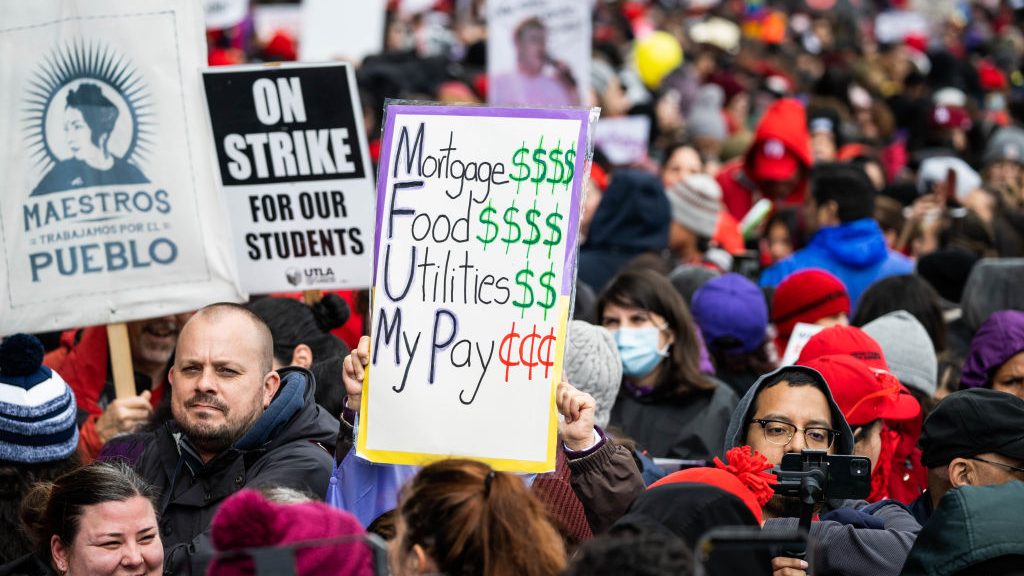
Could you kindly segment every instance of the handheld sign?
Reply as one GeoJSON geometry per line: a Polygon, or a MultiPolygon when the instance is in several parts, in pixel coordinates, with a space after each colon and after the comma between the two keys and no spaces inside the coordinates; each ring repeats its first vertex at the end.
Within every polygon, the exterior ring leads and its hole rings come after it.
{"type": "Polygon", "coordinates": [[[334,288],[369,287],[370,237],[372,230],[373,181],[354,76],[350,65],[341,63],[267,68],[250,66],[211,68],[203,75],[224,195],[231,218],[241,283],[245,290],[255,293],[334,288]]]}
{"type": "Polygon", "coordinates": [[[553,391],[560,380],[567,322],[574,287],[581,186],[586,180],[590,127],[598,112],[576,109],[547,110],[401,105],[387,106],[378,184],[370,359],[360,413],[357,454],[375,462],[418,464],[453,456],[480,459],[503,471],[540,472],[554,469],[557,423],[553,391]]]}
{"type": "Polygon", "coordinates": [[[801,323],[797,323],[794,327],[782,358],[780,365],[786,366],[794,364],[798,359],[802,350],[812,337],[824,329],[824,327],[815,324],[801,323]]]}
{"type": "Polygon", "coordinates": [[[114,323],[189,311],[214,301],[238,301],[245,298],[238,287],[222,205],[217,197],[208,138],[204,137],[203,99],[196,69],[205,65],[206,51],[200,3],[169,0],[141,0],[128,4],[119,0],[40,0],[0,3],[0,127],[0,282],[0,333],[53,331],[76,326],[114,323]]]}

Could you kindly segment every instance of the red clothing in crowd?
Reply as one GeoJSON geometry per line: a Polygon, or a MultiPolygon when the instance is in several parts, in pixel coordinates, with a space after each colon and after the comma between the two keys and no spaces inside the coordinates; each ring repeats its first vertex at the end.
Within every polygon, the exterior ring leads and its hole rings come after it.
{"type": "Polygon", "coordinates": [[[740,221],[758,199],[763,196],[757,184],[757,174],[780,174],[795,162],[800,172],[799,181],[791,193],[782,199],[774,199],[777,205],[801,205],[804,201],[808,183],[808,169],[812,162],[809,135],[806,125],[806,113],[802,104],[796,99],[779,99],[768,108],[756,130],[754,141],[745,155],[726,164],[717,176],[717,180],[723,191],[723,201],[730,214],[740,221]]]}
{"type": "MultiPolygon", "coordinates": [[[[96,421],[104,411],[99,402],[108,382],[111,378],[107,334],[106,326],[95,326],[82,329],[74,329],[66,331],[62,334],[60,347],[44,356],[44,364],[59,373],[73,390],[78,408],[89,415],[80,427],[79,453],[85,463],[92,461],[99,453],[103,444],[96,430],[96,421]]],[[[155,408],[161,401],[165,388],[164,383],[156,383],[151,391],[150,403],[155,408]]]]}

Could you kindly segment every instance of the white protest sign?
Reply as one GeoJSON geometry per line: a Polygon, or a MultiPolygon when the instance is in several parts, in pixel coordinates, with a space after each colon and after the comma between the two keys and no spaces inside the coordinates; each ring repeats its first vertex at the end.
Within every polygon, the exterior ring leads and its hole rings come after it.
{"type": "Polygon", "coordinates": [[[815,335],[823,330],[823,326],[805,323],[797,323],[794,327],[782,358],[780,365],[786,366],[794,364],[798,359],[801,352],[810,339],[815,335]]]}
{"type": "Polygon", "coordinates": [[[557,424],[553,390],[560,379],[567,320],[574,288],[581,187],[585,181],[589,126],[597,111],[392,105],[387,108],[378,187],[371,335],[371,358],[361,406],[357,453],[375,462],[418,464],[453,456],[481,459],[504,471],[539,472],[554,469],[557,424]]]}
{"type": "Polygon", "coordinates": [[[486,3],[488,28],[487,43],[488,102],[498,105],[577,106],[587,102],[590,88],[591,36],[591,10],[587,2],[576,0],[490,0],[486,3]]]}
{"type": "Polygon", "coordinates": [[[44,331],[145,318],[186,311],[216,301],[241,300],[222,204],[217,195],[198,71],[206,63],[206,49],[201,4],[168,0],[143,0],[127,3],[117,0],[43,0],[23,2],[9,0],[0,4],[0,126],[0,217],[0,333],[44,331]]]}
{"type": "Polygon", "coordinates": [[[601,150],[611,163],[615,165],[629,165],[643,161],[647,158],[650,132],[650,118],[646,116],[623,116],[625,117],[602,118],[598,121],[595,131],[594,139],[595,147],[601,150]]]}
{"type": "Polygon", "coordinates": [[[302,6],[297,4],[257,4],[252,7],[254,33],[258,42],[268,43],[279,30],[294,38],[301,39],[302,25],[302,6]]]}
{"type": "Polygon", "coordinates": [[[304,0],[302,4],[302,35],[299,44],[300,60],[309,62],[332,60],[343,58],[358,62],[368,55],[382,52],[385,30],[386,0],[367,0],[349,1],[327,0],[304,0]]]}
{"type": "Polygon", "coordinates": [[[894,10],[880,13],[875,17],[874,29],[876,38],[879,42],[890,43],[902,43],[908,35],[920,35],[927,36],[929,31],[928,21],[923,14],[913,11],[894,10]]]}
{"type": "Polygon", "coordinates": [[[374,186],[354,76],[348,63],[317,65],[292,65],[272,68],[247,66],[210,68],[203,75],[224,195],[231,218],[241,283],[245,290],[253,293],[340,288],[369,287],[374,186]]]}
{"type": "Polygon", "coordinates": [[[244,20],[248,12],[249,6],[249,0],[204,0],[204,7],[206,27],[208,29],[217,30],[235,27],[244,20]]]}

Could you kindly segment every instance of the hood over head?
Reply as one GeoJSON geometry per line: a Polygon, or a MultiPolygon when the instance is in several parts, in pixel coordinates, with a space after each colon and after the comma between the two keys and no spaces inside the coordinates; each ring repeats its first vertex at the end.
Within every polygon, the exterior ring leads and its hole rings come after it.
{"type": "Polygon", "coordinates": [[[744,171],[750,176],[757,179],[759,174],[774,179],[782,179],[795,168],[802,166],[804,170],[804,182],[813,163],[805,108],[800,101],[790,98],[783,98],[773,103],[766,111],[756,129],[754,141],[746,153],[744,163],[744,171]]]}
{"type": "Polygon", "coordinates": [[[792,365],[781,367],[760,377],[741,399],[730,420],[726,433],[724,451],[747,444],[745,435],[749,422],[754,414],[756,399],[766,384],[782,372],[794,371],[801,372],[811,377],[815,382],[816,387],[824,394],[830,408],[833,429],[839,430],[840,434],[834,446],[834,453],[841,455],[849,455],[853,453],[854,440],[852,431],[843,414],[833,397],[827,383],[820,373],[809,367],[792,365]]]}
{"type": "Polygon", "coordinates": [[[638,253],[646,251],[661,251],[667,246],[669,225],[671,217],[671,208],[660,179],[655,175],[635,169],[616,170],[600,202],[590,226],[586,246],[594,248],[615,248],[626,249],[638,253]]]}

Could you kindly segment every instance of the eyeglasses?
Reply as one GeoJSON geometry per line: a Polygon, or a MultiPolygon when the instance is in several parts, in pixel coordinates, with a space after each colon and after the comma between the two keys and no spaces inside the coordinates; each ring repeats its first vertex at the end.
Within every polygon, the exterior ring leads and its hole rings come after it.
{"type": "Polygon", "coordinates": [[[792,424],[780,421],[763,419],[754,419],[750,422],[759,424],[762,428],[765,440],[770,443],[781,446],[787,446],[797,431],[802,431],[805,444],[808,448],[821,450],[831,447],[835,439],[840,433],[839,431],[822,427],[812,427],[801,429],[792,424]]]}
{"type": "Polygon", "coordinates": [[[982,462],[1000,467],[1016,472],[1020,473],[1024,473],[1024,467],[1019,467],[1003,463],[988,460],[976,457],[971,457],[970,459],[982,462]]]}

